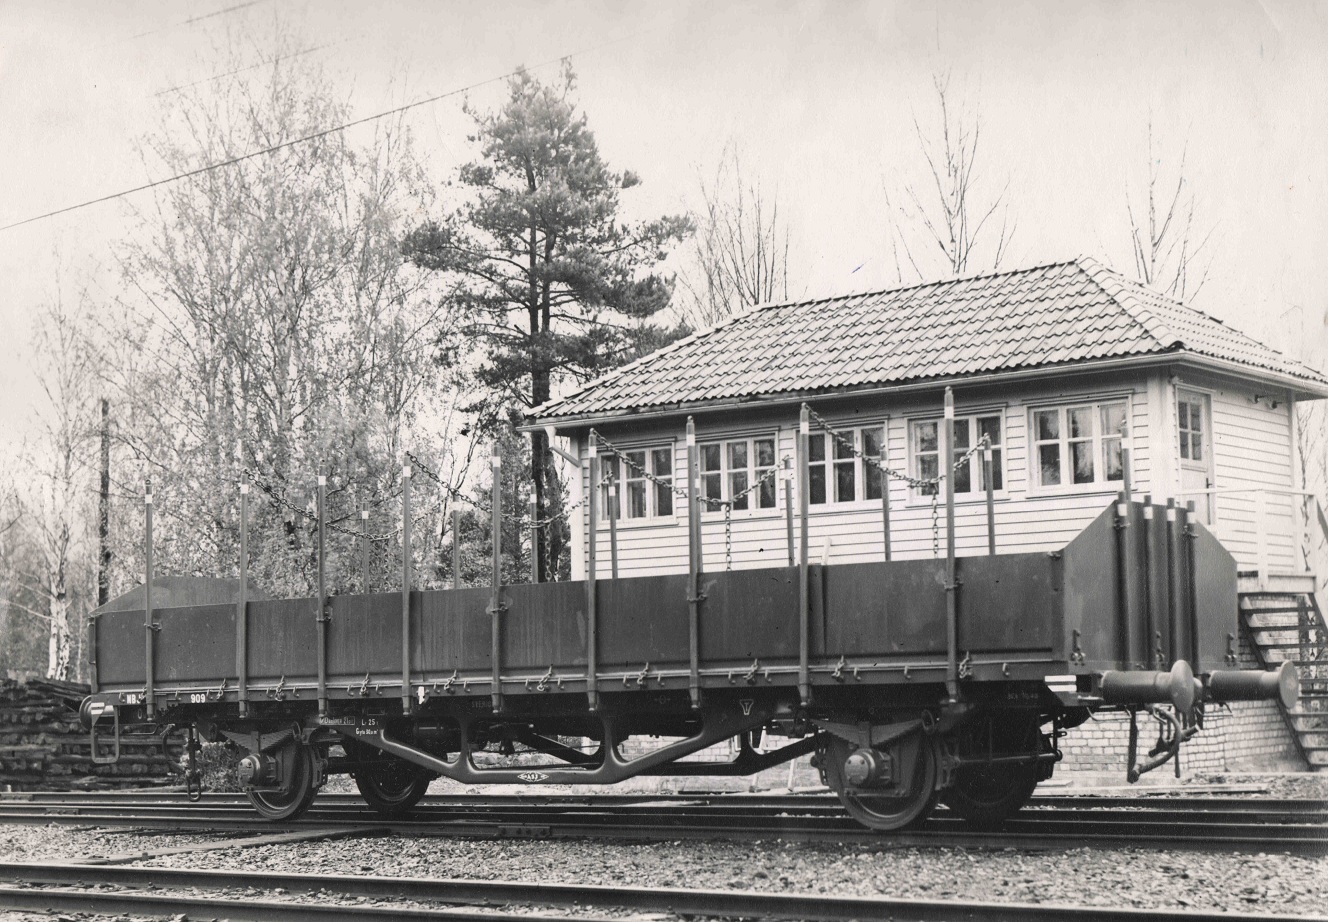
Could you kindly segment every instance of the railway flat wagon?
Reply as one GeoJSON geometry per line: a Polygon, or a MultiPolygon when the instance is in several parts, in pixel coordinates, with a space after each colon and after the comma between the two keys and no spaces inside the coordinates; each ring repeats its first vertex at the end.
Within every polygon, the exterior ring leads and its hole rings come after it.
{"type": "Polygon", "coordinates": [[[1150,752],[1131,751],[1130,777],[1177,757],[1182,743],[1202,727],[1205,704],[1242,699],[1294,698],[1298,680],[1290,665],[1271,673],[1236,670],[1236,564],[1222,544],[1186,509],[1128,501],[1123,494],[1059,551],[956,557],[953,547],[931,559],[821,565],[809,562],[805,527],[794,565],[712,572],[666,574],[460,589],[254,601],[157,608],[104,612],[93,619],[96,683],[82,710],[98,758],[112,758],[120,732],[135,724],[187,727],[191,742],[229,740],[246,750],[239,772],[257,811],[273,820],[291,819],[306,808],[329,773],[350,773],[368,802],[387,814],[409,809],[438,775],[468,783],[609,784],[642,774],[747,774],[809,753],[853,817],[878,830],[898,829],[923,817],[938,799],[974,823],[993,824],[1015,812],[1055,767],[1061,735],[1101,708],[1156,720],[1160,734],[1150,752]],[[731,762],[687,758],[726,739],[736,741],[731,762]]]}

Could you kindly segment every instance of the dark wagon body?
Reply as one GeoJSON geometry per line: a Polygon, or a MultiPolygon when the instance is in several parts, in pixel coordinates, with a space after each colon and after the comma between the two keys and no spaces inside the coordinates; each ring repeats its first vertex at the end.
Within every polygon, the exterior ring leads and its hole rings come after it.
{"type": "Polygon", "coordinates": [[[1122,503],[1107,509],[1061,552],[959,558],[955,563],[953,646],[944,558],[807,567],[805,610],[799,566],[702,574],[693,598],[688,574],[504,586],[496,602],[491,588],[330,597],[321,633],[318,599],[230,602],[154,610],[105,611],[94,628],[98,686],[86,718],[106,732],[108,720],[188,723],[209,739],[230,739],[251,751],[248,777],[261,810],[286,816],[329,770],[351,771],[389,810],[434,776],[534,784],[571,781],[610,782],[642,772],[744,772],[812,751],[855,816],[886,829],[914,819],[939,791],[979,792],[958,805],[980,819],[998,814],[1051,772],[1059,734],[1097,708],[1175,706],[1176,747],[1193,730],[1210,687],[1226,687],[1226,697],[1275,695],[1277,679],[1233,673],[1237,571],[1232,557],[1202,525],[1158,507],[1122,503]],[[676,762],[699,748],[736,736],[742,745],[732,766],[676,762]],[[634,735],[665,738],[650,754],[632,757],[621,745],[634,735]],[[521,749],[542,752],[549,762],[536,770],[500,758],[521,749]],[[789,738],[781,749],[762,749],[762,730],[789,738]]]}

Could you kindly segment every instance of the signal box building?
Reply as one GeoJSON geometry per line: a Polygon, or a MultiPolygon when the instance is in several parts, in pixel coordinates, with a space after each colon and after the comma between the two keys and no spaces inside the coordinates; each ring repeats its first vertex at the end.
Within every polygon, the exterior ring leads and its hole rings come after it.
{"type": "MultiPolygon", "coordinates": [[[[614,472],[620,493],[614,543],[621,577],[688,571],[687,505],[672,488],[686,486],[686,423],[693,419],[700,472],[704,570],[780,566],[790,559],[786,502],[799,500],[777,469],[795,457],[801,407],[811,409],[808,488],[810,545],[813,562],[840,563],[881,560],[888,550],[893,559],[944,557],[944,519],[938,520],[931,481],[947,463],[939,454],[944,389],[953,388],[957,552],[961,556],[988,553],[988,500],[982,453],[969,451],[985,437],[991,448],[992,511],[998,552],[1057,551],[1088,525],[1129,481],[1132,494],[1188,502],[1237,559],[1243,606],[1256,608],[1283,592],[1281,608],[1315,606],[1310,555],[1324,520],[1303,490],[1297,450],[1296,404],[1328,396],[1328,378],[1213,318],[1169,299],[1086,257],[1027,269],[864,294],[765,305],[664,348],[533,411],[531,422],[566,438],[582,466],[573,501],[588,489],[591,432],[597,432],[596,453],[614,472]],[[885,481],[865,457],[879,457],[902,477],[885,481]]],[[[593,523],[582,505],[573,529],[573,578],[586,575],[589,527],[597,528],[598,575],[608,577],[611,533],[607,502],[601,501],[593,523]]],[[[1316,739],[1290,714],[1281,732],[1289,757],[1317,762],[1316,739]]],[[[1277,660],[1276,634],[1258,631],[1258,615],[1248,618],[1247,654],[1277,660]]],[[[1287,658],[1323,655],[1291,649],[1287,658]]]]}

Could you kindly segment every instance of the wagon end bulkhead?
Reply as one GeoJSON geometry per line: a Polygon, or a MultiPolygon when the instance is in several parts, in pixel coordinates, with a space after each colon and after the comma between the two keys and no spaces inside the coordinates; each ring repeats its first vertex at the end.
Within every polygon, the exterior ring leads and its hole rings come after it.
{"type": "Polygon", "coordinates": [[[1128,767],[1131,779],[1177,756],[1182,743],[1201,729],[1205,702],[1294,696],[1297,680],[1289,665],[1276,674],[1236,670],[1237,597],[1235,561],[1211,533],[1185,510],[1120,500],[1060,551],[967,557],[928,559],[716,572],[563,582],[480,588],[330,596],[322,612],[317,599],[253,600],[219,597],[209,604],[99,612],[92,628],[97,685],[83,708],[97,758],[111,758],[120,729],[143,723],[187,725],[192,740],[229,740],[248,751],[240,770],[259,811],[277,820],[297,815],[329,772],[351,773],[371,804],[388,813],[409,807],[439,774],[472,783],[612,783],[637,774],[745,774],[809,752],[854,817],[879,829],[894,829],[921,818],[937,798],[976,823],[994,823],[1013,812],[1053,770],[1063,733],[1099,709],[1122,709],[1160,722],[1165,745],[1128,767]],[[729,762],[683,761],[689,754],[734,739],[729,762]]]}

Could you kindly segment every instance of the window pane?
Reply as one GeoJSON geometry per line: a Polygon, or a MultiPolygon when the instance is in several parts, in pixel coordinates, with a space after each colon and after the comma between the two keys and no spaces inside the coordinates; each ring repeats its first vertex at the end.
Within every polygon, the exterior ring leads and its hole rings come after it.
{"type": "Polygon", "coordinates": [[[1118,481],[1123,480],[1123,472],[1121,439],[1103,439],[1105,479],[1109,481],[1118,481]]]}
{"type": "Polygon", "coordinates": [[[1189,428],[1189,404],[1181,400],[1178,406],[1178,419],[1179,427],[1183,429],[1189,428]]]}
{"type": "Polygon", "coordinates": [[[646,484],[642,479],[628,482],[626,491],[627,511],[628,518],[643,518],[647,517],[646,500],[646,484]]]}
{"type": "MultiPolygon", "coordinates": [[[[954,483],[954,488],[956,493],[964,493],[972,491],[971,473],[972,469],[972,458],[968,462],[964,463],[953,469],[954,483]]],[[[955,452],[953,456],[956,463],[963,454],[962,452],[955,452]]]]}
{"type": "MultiPolygon", "coordinates": [[[[748,488],[748,475],[745,469],[741,470],[730,473],[729,477],[730,487],[730,497],[734,498],[733,505],[734,510],[746,510],[749,506],[748,496],[739,496],[748,488]]],[[[744,443],[743,447],[745,455],[746,447],[744,443]]]]}
{"type": "Polygon", "coordinates": [[[1121,404],[1112,404],[1101,407],[1102,427],[1102,434],[1105,436],[1121,434],[1125,421],[1125,406],[1121,404]]]}
{"type": "Polygon", "coordinates": [[[825,460],[825,436],[821,433],[812,433],[809,437],[808,444],[809,460],[814,463],[825,460]]]}
{"type": "Polygon", "coordinates": [[[1202,435],[1196,432],[1191,435],[1191,453],[1190,460],[1200,461],[1204,460],[1203,456],[1202,441],[1202,435]]]}
{"type": "MultiPolygon", "coordinates": [[[[993,491],[999,491],[1003,489],[1003,451],[998,448],[992,450],[992,471],[993,491]]],[[[985,490],[985,481],[982,488],[985,490]]]]}
{"type": "Polygon", "coordinates": [[[748,467],[748,444],[744,441],[739,442],[732,442],[728,444],[729,462],[729,470],[741,470],[745,471],[748,467]]]}
{"type": "Polygon", "coordinates": [[[825,465],[810,467],[809,472],[809,504],[824,504],[826,500],[826,488],[825,465]]]}
{"type": "Polygon", "coordinates": [[[761,482],[757,491],[758,495],[758,504],[759,508],[775,508],[776,504],[776,482],[775,478],[770,478],[761,482]]]}
{"type": "Polygon", "coordinates": [[[833,439],[834,445],[834,457],[837,459],[850,459],[854,457],[853,450],[853,438],[851,432],[840,439],[833,439]]]}
{"type": "Polygon", "coordinates": [[[1094,435],[1093,423],[1093,413],[1091,408],[1076,408],[1068,410],[1069,422],[1069,438],[1088,438],[1094,435]]]}
{"type": "Polygon", "coordinates": [[[851,463],[838,463],[834,465],[836,486],[835,497],[835,502],[851,502],[856,498],[855,483],[855,465],[851,463]]]}
{"type": "Polygon", "coordinates": [[[883,476],[882,472],[874,465],[868,465],[864,467],[865,495],[867,499],[880,499],[882,494],[882,489],[881,485],[883,476]]]}
{"type": "Polygon", "coordinates": [[[652,450],[652,473],[660,477],[672,478],[672,452],[670,448],[663,448],[652,450]]]}
{"type": "Polygon", "coordinates": [[[670,487],[659,485],[655,485],[656,505],[656,515],[661,516],[671,516],[673,513],[673,494],[670,487]]]}
{"type": "Polygon", "coordinates": [[[1190,419],[1189,428],[1194,432],[1203,432],[1203,416],[1202,405],[1198,402],[1190,404],[1190,419]]]}
{"type": "MultiPolygon", "coordinates": [[[[721,479],[722,475],[718,473],[706,474],[702,476],[702,493],[705,498],[716,500],[722,499],[722,484],[721,479]]],[[[702,511],[709,511],[718,507],[707,504],[702,507],[702,511]]]]}
{"type": "Polygon", "coordinates": [[[970,437],[971,432],[969,421],[965,420],[954,420],[952,428],[952,435],[953,439],[952,448],[965,451],[972,445],[970,437]]]}
{"type": "Polygon", "coordinates": [[[987,437],[989,445],[996,446],[1001,445],[1001,418],[997,416],[979,418],[977,422],[979,438],[987,437]]]}
{"type": "Polygon", "coordinates": [[[879,429],[864,429],[862,432],[862,449],[865,456],[878,458],[881,453],[882,431],[879,429]]]}
{"type": "Polygon", "coordinates": [[[1038,411],[1034,414],[1035,420],[1036,437],[1038,441],[1059,439],[1059,412],[1054,410],[1038,411]]]}
{"type": "Polygon", "coordinates": [[[1093,442],[1089,441],[1071,443],[1071,458],[1073,466],[1073,482],[1077,484],[1090,483],[1094,480],[1093,442]]]}
{"type": "Polygon", "coordinates": [[[1061,484],[1060,461],[1060,448],[1058,444],[1038,446],[1040,484],[1045,485],[1057,485],[1061,484]]]}
{"type": "Polygon", "coordinates": [[[923,423],[916,423],[914,427],[916,447],[918,451],[936,451],[938,447],[938,425],[934,422],[925,422],[923,423]]]}
{"type": "Polygon", "coordinates": [[[718,471],[721,469],[722,459],[721,446],[717,444],[701,446],[701,469],[704,471],[718,471]]]}
{"type": "Polygon", "coordinates": [[[646,455],[645,451],[633,451],[624,453],[624,457],[628,463],[625,465],[624,478],[632,478],[641,476],[641,471],[645,469],[645,461],[646,455]]]}
{"type": "MultiPolygon", "coordinates": [[[[937,455],[931,455],[919,456],[917,463],[917,477],[922,480],[930,480],[935,478],[937,474],[937,455]]],[[[921,491],[923,495],[934,495],[937,491],[937,487],[933,483],[923,487],[921,491]]]]}
{"type": "Polygon", "coordinates": [[[774,440],[768,439],[759,439],[754,441],[754,445],[756,458],[756,463],[758,467],[766,468],[774,466],[775,462],[775,451],[774,440]]]}

